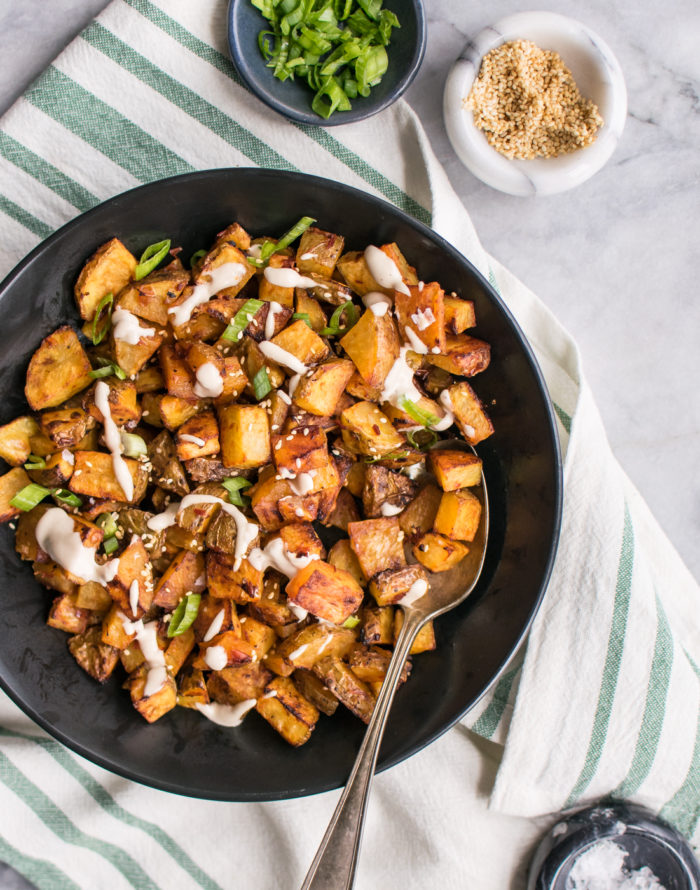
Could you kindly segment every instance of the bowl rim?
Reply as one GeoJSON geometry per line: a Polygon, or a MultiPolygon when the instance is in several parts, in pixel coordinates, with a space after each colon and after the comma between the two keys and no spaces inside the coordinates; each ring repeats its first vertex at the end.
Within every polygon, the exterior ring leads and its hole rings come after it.
{"type": "Polygon", "coordinates": [[[460,160],[474,176],[493,188],[512,195],[523,196],[554,194],[569,190],[585,182],[605,165],[617,147],[623,130],[627,112],[627,91],[621,66],[608,44],[586,24],[573,17],[548,10],[534,10],[514,13],[485,26],[469,41],[453,64],[446,80],[443,96],[443,117],[452,147],[460,160]],[[462,103],[478,73],[483,56],[493,48],[513,39],[531,39],[521,31],[536,25],[567,36],[577,31],[588,40],[585,50],[596,69],[607,76],[605,92],[611,109],[596,139],[590,146],[554,159],[535,158],[531,160],[509,159],[489,145],[483,133],[474,126],[471,114],[465,112],[462,103]]]}
{"type": "MultiPolygon", "coordinates": [[[[542,570],[538,591],[526,620],[493,676],[476,697],[444,723],[402,751],[378,760],[375,772],[382,772],[411,757],[432,743],[459,722],[496,684],[529,631],[547,590],[557,552],[562,522],[563,490],[563,464],[554,408],[541,369],[528,340],[512,313],[496,290],[467,257],[434,230],[388,201],[347,184],[305,173],[253,167],[229,167],[184,173],[139,185],[111,197],[70,220],[38,244],[8,274],[0,283],[0,307],[6,290],[32,263],[39,260],[47,247],[71,235],[72,231],[83,226],[90,218],[123,201],[128,201],[135,195],[186,182],[197,182],[228,175],[294,180],[303,179],[321,188],[329,187],[358,197],[379,209],[388,209],[403,223],[407,224],[432,241],[454,261],[465,264],[511,326],[528,361],[545,410],[547,424],[545,432],[552,444],[553,463],[552,532],[542,570]]],[[[323,782],[313,789],[249,792],[231,791],[224,788],[220,792],[202,788],[186,787],[173,781],[154,778],[99,753],[52,725],[51,721],[25,702],[9,680],[0,673],[0,687],[17,706],[52,737],[77,754],[119,776],[158,790],[187,797],[224,801],[255,802],[292,799],[337,789],[345,782],[323,782]]]]}
{"type": "MultiPolygon", "coordinates": [[[[299,123],[324,127],[340,126],[369,118],[390,106],[405,92],[417,74],[424,58],[427,40],[427,33],[423,0],[408,0],[415,11],[417,39],[408,67],[400,79],[395,89],[382,100],[368,106],[358,102],[350,111],[334,114],[328,119],[324,119],[311,110],[310,101],[308,111],[295,108],[275,97],[271,89],[263,89],[251,75],[252,68],[248,62],[242,46],[239,41],[236,26],[236,12],[243,2],[248,4],[251,0],[230,0],[227,15],[227,41],[231,58],[237,71],[244,83],[251,93],[275,111],[287,118],[299,123]]],[[[271,87],[276,83],[271,73],[271,87]]]]}

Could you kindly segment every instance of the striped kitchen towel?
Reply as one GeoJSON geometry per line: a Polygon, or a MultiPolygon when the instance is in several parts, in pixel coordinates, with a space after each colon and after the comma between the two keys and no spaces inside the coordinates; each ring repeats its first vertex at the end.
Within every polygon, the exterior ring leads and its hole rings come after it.
{"type": "MultiPolygon", "coordinates": [[[[492,809],[518,816],[536,816],[611,793],[648,804],[696,840],[700,807],[700,638],[697,586],[612,456],[572,340],[534,294],[485,253],[411,109],[402,101],[370,121],[326,130],[283,121],[246,92],[227,58],[224,0],[113,0],[102,15],[67,49],[0,121],[0,273],[6,272],[41,239],[70,218],[118,192],[161,177],[205,168],[247,165],[320,173],[387,199],[433,227],[456,246],[487,276],[516,316],[535,349],[555,405],[565,462],[565,497],[561,543],[550,586],[525,646],[495,686],[455,730],[415,757],[378,778],[358,884],[359,888],[462,887],[466,879],[486,890],[511,884],[502,870],[503,846],[477,880],[462,842],[471,801],[484,798],[483,774],[464,766],[473,762],[473,733],[498,744],[477,743],[501,762],[490,792],[492,809]],[[439,829],[434,809],[439,788],[439,829]]],[[[0,854],[42,888],[280,888],[299,884],[334,803],[335,795],[279,803],[234,805],[180,799],[130,783],[84,761],[46,736],[3,696],[0,705],[0,854]]],[[[521,821],[481,814],[493,837],[521,821]]]]}

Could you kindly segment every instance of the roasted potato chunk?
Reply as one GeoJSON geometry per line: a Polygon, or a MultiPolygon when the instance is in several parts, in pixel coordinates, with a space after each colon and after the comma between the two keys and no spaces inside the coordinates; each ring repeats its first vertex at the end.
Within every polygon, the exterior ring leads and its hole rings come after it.
{"type": "Polygon", "coordinates": [[[177,457],[182,461],[218,454],[220,450],[219,429],[216,417],[213,411],[207,410],[196,415],[184,423],[178,430],[176,435],[177,449],[177,457]]]}
{"type": "Polygon", "coordinates": [[[449,394],[456,421],[467,442],[471,445],[475,445],[491,435],[494,431],[493,425],[483,409],[483,405],[474,391],[467,382],[463,381],[449,388],[449,394]]]}
{"type": "Polygon", "coordinates": [[[277,677],[271,680],[262,696],[257,701],[256,710],[290,744],[297,747],[308,741],[320,715],[316,707],[304,698],[289,678],[277,677]]]}
{"type": "Polygon", "coordinates": [[[414,557],[424,566],[431,571],[436,573],[450,570],[462,560],[469,552],[467,547],[461,543],[434,532],[428,532],[417,539],[412,549],[414,557]]]}
{"type": "Polygon", "coordinates": [[[377,316],[368,308],[356,324],[340,340],[340,344],[354,364],[359,374],[366,384],[372,387],[382,386],[399,354],[399,340],[395,324],[388,313],[383,316],[377,316]]]}
{"type": "Polygon", "coordinates": [[[363,597],[363,590],[351,574],[322,560],[312,560],[306,567],[301,569],[288,584],[286,589],[289,600],[317,617],[335,624],[341,624],[360,607],[363,597]]]}
{"type": "Polygon", "coordinates": [[[355,675],[349,666],[336,656],[325,656],[313,666],[313,672],[340,701],[347,708],[364,722],[368,723],[372,714],[376,700],[369,687],[355,675]]]}
{"type": "Polygon", "coordinates": [[[391,424],[389,418],[372,402],[362,401],[344,410],[341,415],[341,424],[343,440],[347,447],[362,454],[373,456],[382,456],[398,450],[404,444],[404,440],[391,424]]]}
{"type": "Polygon", "coordinates": [[[220,437],[222,460],[226,466],[242,468],[259,467],[269,462],[271,455],[270,436],[266,412],[263,408],[253,405],[228,405],[219,410],[220,437]]]}
{"type": "Polygon", "coordinates": [[[344,237],[310,226],[301,236],[296,253],[296,266],[302,274],[315,273],[331,278],[344,246],[344,237]]]}
{"type": "Polygon", "coordinates": [[[69,326],[62,326],[45,338],[30,360],[26,378],[25,395],[31,408],[38,410],[58,406],[94,382],[90,374],[92,369],[88,357],[79,340],[75,331],[69,326]]]}
{"type": "Polygon", "coordinates": [[[310,376],[302,378],[295,390],[293,400],[296,405],[313,415],[326,416],[333,414],[344,392],[346,386],[355,371],[355,367],[352,361],[341,359],[334,359],[326,362],[316,367],[310,376]]]}
{"type": "Polygon", "coordinates": [[[443,354],[435,354],[429,353],[426,357],[429,362],[453,374],[469,377],[473,376],[485,370],[490,362],[490,345],[484,341],[472,337],[466,334],[447,336],[443,354]]]}
{"type": "Polygon", "coordinates": [[[109,292],[116,296],[132,279],[137,263],[136,259],[118,238],[114,238],[100,246],[83,268],[76,283],[74,291],[77,306],[82,318],[89,321],[93,318],[99,303],[109,292]]]}
{"type": "Polygon", "coordinates": [[[94,626],[81,633],[75,635],[68,642],[68,648],[78,664],[91,676],[100,683],[104,683],[111,675],[119,659],[119,650],[102,642],[101,637],[101,626],[94,626]]]}
{"type": "Polygon", "coordinates": [[[352,548],[356,555],[366,579],[372,579],[377,573],[390,569],[397,569],[406,565],[403,544],[404,535],[396,517],[383,517],[376,519],[371,519],[349,524],[348,531],[352,548]]]}
{"type": "Polygon", "coordinates": [[[444,316],[445,328],[448,333],[453,335],[457,335],[472,327],[476,324],[474,305],[473,301],[465,300],[451,295],[444,297],[444,316]]]}
{"type": "Polygon", "coordinates": [[[482,509],[480,500],[468,489],[446,492],[442,496],[439,508],[434,523],[434,529],[437,533],[456,540],[472,542],[479,527],[482,509]]]}
{"type": "Polygon", "coordinates": [[[22,416],[0,427],[0,457],[12,466],[20,466],[26,462],[32,450],[30,439],[39,432],[39,428],[34,418],[27,416],[22,416]]]}
{"type": "Polygon", "coordinates": [[[401,335],[404,340],[411,341],[413,336],[408,333],[409,329],[429,350],[435,349],[443,352],[446,347],[444,309],[444,292],[437,281],[410,286],[408,295],[399,291],[395,291],[395,310],[401,335]]]}
{"type": "Polygon", "coordinates": [[[12,469],[0,477],[0,523],[7,522],[19,515],[21,511],[10,503],[14,496],[26,486],[30,484],[31,481],[24,469],[17,467],[12,469]]]}
{"type": "Polygon", "coordinates": [[[462,488],[472,487],[481,483],[482,461],[475,455],[468,452],[444,449],[431,451],[429,457],[431,468],[444,492],[455,491],[462,488]]]}
{"type": "Polygon", "coordinates": [[[135,504],[143,500],[148,482],[148,472],[141,462],[127,458],[123,459],[132,478],[134,489],[132,498],[128,499],[115,474],[111,455],[102,452],[90,451],[80,451],[75,454],[75,467],[70,482],[70,488],[74,493],[98,498],[107,498],[121,502],[135,504]]]}
{"type": "Polygon", "coordinates": [[[369,588],[378,606],[386,606],[399,604],[403,598],[413,590],[418,589],[418,585],[424,582],[425,590],[427,590],[427,576],[424,568],[417,564],[411,564],[398,569],[390,569],[376,574],[370,582],[369,588]]]}

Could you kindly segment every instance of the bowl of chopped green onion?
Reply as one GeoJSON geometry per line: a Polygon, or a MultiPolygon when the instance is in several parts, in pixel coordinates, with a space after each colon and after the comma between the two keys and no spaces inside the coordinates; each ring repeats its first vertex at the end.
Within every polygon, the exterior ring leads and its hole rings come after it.
{"type": "Polygon", "coordinates": [[[240,76],[251,91],[271,108],[292,120],[324,126],[344,124],[366,118],[388,107],[406,90],[418,71],[424,54],[426,38],[425,19],[421,0],[253,0],[230,0],[228,35],[231,56],[240,76]]]}

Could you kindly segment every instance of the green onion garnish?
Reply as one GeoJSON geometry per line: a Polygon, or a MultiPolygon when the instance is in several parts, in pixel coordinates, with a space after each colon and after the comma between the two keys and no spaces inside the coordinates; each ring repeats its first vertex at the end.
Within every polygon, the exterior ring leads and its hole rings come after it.
{"type": "Polygon", "coordinates": [[[274,254],[286,248],[302,234],[311,225],[317,221],[313,218],[304,216],[276,242],[268,240],[262,246],[260,252],[260,260],[264,263],[274,254]]]}
{"type": "Polygon", "coordinates": [[[365,458],[365,462],[369,464],[384,460],[398,460],[410,456],[410,451],[397,451],[374,457],[369,457],[365,458]]]}
{"type": "Polygon", "coordinates": [[[320,332],[322,336],[336,336],[339,334],[344,334],[355,325],[359,318],[359,310],[351,301],[347,301],[336,308],[331,316],[327,327],[323,328],[320,332]],[[340,324],[343,313],[346,313],[346,321],[345,326],[341,327],[340,324]]]}
{"type": "Polygon", "coordinates": [[[90,372],[90,376],[94,379],[99,379],[114,375],[119,379],[125,380],[127,376],[123,369],[118,365],[110,360],[98,355],[97,360],[102,367],[95,369],[90,372]]]}
{"type": "Polygon", "coordinates": [[[52,496],[59,502],[68,506],[77,507],[82,506],[82,499],[68,490],[63,488],[56,488],[51,491],[52,496]]]}
{"type": "Polygon", "coordinates": [[[230,477],[224,479],[221,483],[228,493],[230,503],[236,506],[241,507],[247,506],[246,500],[244,500],[240,492],[253,484],[243,477],[230,477]]]}
{"type": "Polygon", "coordinates": [[[350,616],[343,622],[342,627],[346,628],[351,629],[357,626],[360,622],[360,617],[352,615],[350,616]]]}
{"type": "Polygon", "coordinates": [[[201,594],[190,593],[183,597],[172,614],[171,620],[168,625],[167,636],[170,638],[181,635],[190,628],[197,616],[199,609],[201,598],[201,594]]]}
{"type": "Polygon", "coordinates": [[[292,314],[292,320],[301,320],[305,322],[311,329],[312,327],[310,317],[308,313],[297,313],[292,314]]]}
{"type": "Polygon", "coordinates": [[[24,512],[30,511],[50,494],[51,490],[35,483],[30,484],[22,489],[10,500],[10,504],[14,507],[24,512]]]}
{"type": "Polygon", "coordinates": [[[110,292],[103,297],[98,304],[92,324],[92,339],[93,345],[97,345],[103,340],[111,325],[111,311],[114,300],[114,295],[110,292]],[[104,314],[103,324],[100,328],[99,323],[104,314]]]}
{"type": "Polygon", "coordinates": [[[117,550],[119,546],[119,540],[113,535],[108,537],[104,538],[103,543],[103,549],[106,555],[110,555],[117,550]]]}
{"type": "Polygon", "coordinates": [[[259,401],[267,395],[272,389],[266,367],[262,367],[254,376],[252,383],[256,399],[259,401]]]}
{"type": "Polygon", "coordinates": [[[24,464],[24,470],[41,470],[46,468],[46,462],[44,458],[33,454],[29,454],[28,462],[24,464]]]}
{"type": "Polygon", "coordinates": [[[421,408],[415,403],[405,397],[401,399],[399,407],[415,421],[422,426],[429,427],[437,423],[439,418],[433,414],[421,408]]]}
{"type": "Polygon", "coordinates": [[[95,520],[95,524],[104,531],[105,539],[116,535],[117,528],[117,524],[114,518],[110,512],[106,512],[99,515],[95,520]]]}
{"type": "Polygon", "coordinates": [[[206,255],[207,251],[204,249],[200,249],[193,254],[190,259],[190,268],[193,268],[200,259],[206,255]]]}
{"type": "Polygon", "coordinates": [[[131,458],[137,458],[148,453],[148,449],[146,443],[142,437],[136,434],[121,431],[122,452],[124,456],[131,458]]]}
{"type": "Polygon", "coordinates": [[[412,446],[421,450],[429,450],[438,440],[438,435],[434,430],[428,428],[419,430],[411,430],[407,432],[407,439],[412,446]]]}
{"type": "Polygon", "coordinates": [[[222,338],[231,341],[237,341],[241,339],[244,331],[253,318],[264,304],[263,301],[256,299],[248,299],[238,311],[222,334],[222,338]]]}
{"type": "Polygon", "coordinates": [[[170,239],[165,240],[149,245],[142,254],[134,273],[134,280],[139,280],[143,278],[156,268],[165,257],[170,249],[171,243],[170,239]]]}

